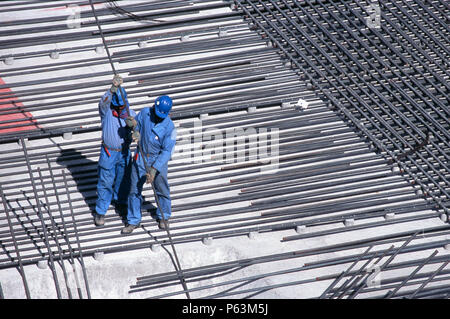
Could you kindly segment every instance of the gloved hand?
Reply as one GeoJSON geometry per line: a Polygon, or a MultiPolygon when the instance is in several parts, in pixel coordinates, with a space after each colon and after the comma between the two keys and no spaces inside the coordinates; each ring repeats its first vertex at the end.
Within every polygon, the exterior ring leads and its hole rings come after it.
{"type": "Polygon", "coordinates": [[[118,75],[115,75],[112,81],[112,85],[110,89],[111,92],[114,93],[118,90],[118,88],[123,82],[123,80],[121,76],[117,74],[118,75]]]}
{"type": "Polygon", "coordinates": [[[134,118],[133,116],[130,116],[125,119],[125,121],[127,126],[133,129],[137,126],[137,122],[134,118]]]}
{"type": "Polygon", "coordinates": [[[154,179],[156,175],[157,171],[155,168],[151,167],[149,172],[146,173],[146,183],[149,184],[153,183],[154,179]]]}
{"type": "Polygon", "coordinates": [[[132,136],[133,143],[134,142],[139,143],[140,138],[140,134],[139,131],[133,131],[132,136]]]}

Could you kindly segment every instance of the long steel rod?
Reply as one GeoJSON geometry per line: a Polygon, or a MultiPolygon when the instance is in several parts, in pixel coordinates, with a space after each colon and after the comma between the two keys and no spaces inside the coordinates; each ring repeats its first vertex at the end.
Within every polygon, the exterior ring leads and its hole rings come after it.
{"type": "Polygon", "coordinates": [[[21,139],[21,144],[29,174],[32,187],[37,208],[37,214],[40,220],[41,226],[43,231],[44,237],[42,238],[44,242],[47,249],[48,255],[50,262],[50,267],[54,281],[56,290],[57,298],[61,300],[62,296],[58,278],[55,267],[54,260],[54,255],[50,245],[47,230],[47,226],[46,226],[43,218],[43,214],[38,194],[33,175],[31,169],[31,165],[28,156],[27,148],[23,139],[21,139]]]}
{"type": "MultiPolygon", "coordinates": [[[[372,262],[376,257],[378,257],[376,261],[375,260],[374,265],[377,265],[379,261],[383,258],[389,253],[391,252],[394,247],[393,244],[390,248],[382,253],[374,253],[372,257],[366,261],[366,263],[362,265],[360,269],[353,274],[339,289],[335,291],[331,297],[331,298],[335,296],[339,299],[341,299],[348,291],[352,291],[357,283],[365,276],[364,274],[360,275],[362,274],[360,273],[367,272],[366,266],[372,262]]],[[[369,276],[369,274],[366,275],[369,276]]]]}
{"type": "Polygon", "coordinates": [[[31,298],[30,292],[26,278],[26,277],[21,257],[19,248],[15,238],[15,232],[11,223],[10,215],[9,214],[9,210],[7,206],[6,198],[3,192],[2,186],[0,183],[0,194],[2,201],[4,209],[4,211],[6,215],[11,236],[13,242],[17,260],[18,260],[18,270],[22,280],[24,286],[25,292],[27,299],[31,298]]]}
{"type": "Polygon", "coordinates": [[[89,286],[87,273],[86,268],[84,262],[82,250],[79,237],[75,218],[73,210],[71,203],[70,195],[68,191],[68,186],[65,172],[62,169],[62,174],[64,182],[64,186],[65,186],[69,204],[69,208],[71,215],[73,225],[77,244],[78,248],[78,252],[80,257],[79,261],[81,265],[84,279],[85,286],[88,299],[91,299],[91,295],[89,286]]]}
{"type": "Polygon", "coordinates": [[[41,183],[41,187],[43,191],[46,204],[46,208],[48,214],[51,222],[53,233],[53,238],[57,247],[60,261],[60,265],[62,269],[69,300],[73,298],[72,297],[71,291],[69,287],[68,281],[68,277],[66,269],[64,263],[64,259],[62,258],[63,254],[58,238],[58,234],[57,234],[55,222],[52,215],[51,214],[51,210],[45,185],[43,179],[42,173],[41,172],[40,167],[38,167],[38,171],[39,177],[41,183]]]}
{"type": "Polygon", "coordinates": [[[74,251],[72,246],[70,242],[70,238],[64,217],[62,206],[57,189],[52,167],[48,157],[46,155],[47,165],[49,169],[49,174],[51,179],[54,192],[54,195],[56,199],[59,215],[63,226],[64,232],[63,231],[65,241],[68,247],[69,253],[69,261],[72,267],[72,271],[74,275],[75,280],[77,284],[77,289],[79,299],[83,299],[83,294],[81,289],[81,285],[78,284],[79,283],[78,276],[75,264],[74,251]]]}
{"type": "Polygon", "coordinates": [[[414,299],[425,287],[427,285],[433,280],[433,278],[437,276],[450,262],[450,261],[448,261],[444,263],[430,276],[429,276],[427,280],[422,283],[420,287],[415,290],[409,297],[410,299],[414,299]]]}
{"type": "MultiPolygon", "coordinates": [[[[380,266],[379,270],[380,274],[404,248],[419,234],[419,231],[416,231],[413,235],[406,240],[389,258],[387,261],[380,266]]],[[[349,297],[349,299],[354,299],[357,295],[367,284],[367,282],[363,282],[349,297]]]]}
{"type": "Polygon", "coordinates": [[[415,274],[423,268],[438,252],[438,250],[435,250],[433,253],[418,266],[414,269],[414,270],[408,277],[404,279],[405,280],[399,284],[396,288],[391,291],[388,292],[385,298],[393,298],[395,295],[408,281],[409,280],[415,276],[415,274]]]}
{"type": "Polygon", "coordinates": [[[327,295],[330,290],[334,288],[335,285],[350,272],[353,267],[373,248],[373,246],[369,246],[365,252],[356,260],[344,271],[332,282],[330,286],[327,287],[324,291],[319,297],[319,299],[322,299],[327,298],[327,295]]]}

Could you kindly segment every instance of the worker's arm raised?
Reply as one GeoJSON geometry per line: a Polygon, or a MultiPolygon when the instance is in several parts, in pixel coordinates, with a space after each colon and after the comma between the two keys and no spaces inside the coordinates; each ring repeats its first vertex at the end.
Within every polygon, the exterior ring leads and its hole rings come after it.
{"type": "Polygon", "coordinates": [[[106,112],[110,110],[110,106],[112,98],[112,93],[109,89],[103,96],[100,101],[98,107],[99,105],[99,109],[100,117],[102,118],[105,116],[106,112]]]}
{"type": "Polygon", "coordinates": [[[99,112],[102,119],[106,113],[110,108],[110,106],[112,98],[113,93],[117,91],[118,87],[123,83],[123,78],[119,75],[115,75],[112,81],[112,84],[110,89],[105,92],[99,103],[99,112]]]}

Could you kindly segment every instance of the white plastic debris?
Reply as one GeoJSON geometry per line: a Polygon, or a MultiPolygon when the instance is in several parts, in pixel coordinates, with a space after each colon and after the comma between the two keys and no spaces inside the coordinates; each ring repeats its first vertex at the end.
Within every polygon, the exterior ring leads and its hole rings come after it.
{"type": "Polygon", "coordinates": [[[300,99],[297,102],[296,106],[297,106],[304,110],[308,108],[309,107],[309,103],[306,100],[300,99]]]}

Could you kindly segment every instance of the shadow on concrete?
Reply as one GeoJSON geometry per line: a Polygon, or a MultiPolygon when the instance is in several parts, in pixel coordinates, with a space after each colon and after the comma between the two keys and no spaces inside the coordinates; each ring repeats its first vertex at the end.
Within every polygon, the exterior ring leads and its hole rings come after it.
{"type": "MultiPolygon", "coordinates": [[[[61,150],[61,155],[57,157],[56,162],[59,165],[68,169],[72,178],[76,185],[78,191],[82,196],[92,215],[94,215],[97,196],[96,192],[98,175],[98,162],[89,159],[78,150],[72,148],[61,150]]],[[[126,205],[117,204],[112,201],[112,205],[116,214],[120,217],[123,223],[126,223],[127,219],[127,209],[126,205]]],[[[156,207],[149,201],[145,200],[145,196],[144,198],[142,208],[142,214],[148,213],[154,220],[156,217],[156,207]]],[[[124,178],[130,178],[130,176],[124,176],[124,178]]],[[[55,174],[60,172],[54,172],[55,174]]]]}
{"type": "MultiPolygon", "coordinates": [[[[56,162],[69,170],[73,180],[76,184],[78,191],[82,196],[86,204],[92,212],[95,210],[97,175],[97,162],[93,161],[89,159],[79,151],[75,149],[65,149],[61,151],[61,155],[57,157],[56,162]]],[[[53,172],[56,174],[60,172],[53,172]]]]}
{"type": "Polygon", "coordinates": [[[157,207],[150,202],[151,201],[146,200],[144,194],[143,196],[143,200],[142,209],[141,209],[144,214],[144,212],[148,213],[155,221],[157,218],[156,213],[157,207]]]}

